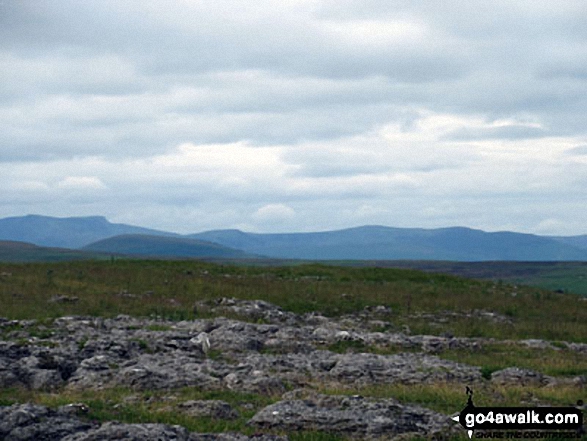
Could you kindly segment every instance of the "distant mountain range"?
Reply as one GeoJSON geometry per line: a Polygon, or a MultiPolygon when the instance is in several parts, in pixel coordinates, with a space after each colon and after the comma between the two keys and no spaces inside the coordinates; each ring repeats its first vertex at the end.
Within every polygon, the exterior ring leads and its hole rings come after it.
{"type": "Polygon", "coordinates": [[[364,226],[342,230],[314,233],[270,234],[255,234],[232,230],[213,231],[191,235],[189,237],[215,242],[230,247],[241,249],[249,253],[281,258],[328,260],[396,260],[400,259],[423,260],[477,261],[509,260],[514,261],[542,261],[587,260],[587,244],[583,245],[580,236],[573,238],[553,238],[521,233],[505,232],[488,233],[483,231],[460,227],[433,229],[409,229],[378,226],[364,226]]]}
{"type": "MultiPolygon", "coordinates": [[[[470,262],[479,261],[587,261],[587,236],[552,237],[510,232],[488,232],[461,227],[430,229],[412,229],[377,226],[365,226],[334,231],[306,233],[270,234],[247,233],[237,230],[218,230],[188,235],[184,235],[123,224],[113,224],[103,217],[56,218],[43,216],[29,216],[0,219],[0,241],[18,241],[45,247],[76,249],[78,253],[127,255],[157,257],[183,257],[192,258],[209,257],[233,259],[259,257],[282,259],[327,260],[440,260],[470,262]]],[[[10,250],[4,252],[0,242],[0,258],[10,254],[10,250]]],[[[15,247],[13,243],[12,249],[23,249],[23,245],[15,247]]]]}

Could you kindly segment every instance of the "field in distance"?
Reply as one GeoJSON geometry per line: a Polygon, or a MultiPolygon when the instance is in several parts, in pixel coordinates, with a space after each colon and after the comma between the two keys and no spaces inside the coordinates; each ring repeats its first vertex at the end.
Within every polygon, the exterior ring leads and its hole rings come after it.
{"type": "Polygon", "coordinates": [[[369,261],[337,262],[341,265],[366,266],[376,266],[380,267],[414,269],[428,272],[449,274],[467,278],[490,280],[496,282],[526,285],[548,290],[572,293],[587,296],[587,262],[519,262],[507,261],[473,262],[429,261],[407,260],[400,261],[369,261]]]}
{"type": "MultiPolygon", "coordinates": [[[[349,260],[345,261],[324,261],[330,265],[341,266],[395,268],[412,269],[435,273],[449,274],[468,278],[489,280],[497,282],[526,285],[554,291],[560,291],[587,296],[587,262],[527,262],[505,261],[470,262],[409,260],[349,260]]],[[[146,236],[152,242],[144,242],[136,249],[134,258],[144,259],[146,255],[155,254],[149,247],[154,247],[153,242],[166,240],[174,246],[167,248],[165,257],[159,256],[155,258],[183,259],[174,255],[182,246],[186,255],[182,258],[196,258],[220,261],[237,265],[272,266],[297,265],[312,262],[300,260],[264,258],[251,256],[214,244],[185,239],[170,238],[166,239],[153,236],[146,236]],[[216,257],[205,257],[211,255],[216,257]]],[[[77,260],[107,260],[124,254],[119,255],[103,251],[98,247],[92,250],[77,250],[44,247],[22,242],[0,241],[0,262],[53,262],[77,260]]],[[[140,236],[126,236],[131,239],[140,236]]],[[[125,237],[119,235],[118,240],[125,237]]]]}

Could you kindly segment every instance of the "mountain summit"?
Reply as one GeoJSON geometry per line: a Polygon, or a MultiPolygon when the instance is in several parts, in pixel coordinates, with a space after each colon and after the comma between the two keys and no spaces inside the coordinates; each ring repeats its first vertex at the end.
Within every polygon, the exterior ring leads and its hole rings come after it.
{"type": "Polygon", "coordinates": [[[60,218],[36,215],[28,215],[26,216],[0,219],[0,240],[26,242],[45,247],[80,248],[90,243],[114,236],[125,234],[146,234],[172,236],[175,234],[166,232],[128,225],[110,223],[106,218],[101,216],[60,218]]]}

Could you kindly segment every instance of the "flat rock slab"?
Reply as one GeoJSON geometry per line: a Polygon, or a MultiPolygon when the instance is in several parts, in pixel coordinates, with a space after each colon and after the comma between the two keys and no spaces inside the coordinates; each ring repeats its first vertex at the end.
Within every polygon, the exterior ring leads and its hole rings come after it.
{"type": "Polygon", "coordinates": [[[303,430],[312,430],[342,434],[365,439],[392,438],[397,435],[408,436],[424,436],[428,437],[449,432],[454,425],[447,416],[416,406],[404,405],[393,399],[370,399],[358,396],[332,396],[316,394],[305,399],[297,399],[281,401],[262,409],[248,423],[260,429],[276,429],[291,432],[303,430]]]}
{"type": "Polygon", "coordinates": [[[377,384],[388,383],[414,384],[444,382],[460,382],[464,384],[479,382],[482,378],[480,368],[461,364],[428,355],[407,353],[388,356],[366,353],[360,354],[341,354],[337,363],[328,373],[329,377],[343,383],[377,384]]]}
{"type": "Polygon", "coordinates": [[[540,387],[555,381],[552,377],[547,376],[535,371],[528,369],[523,369],[516,367],[510,367],[491,373],[491,380],[494,384],[503,385],[539,386],[540,387]]]}

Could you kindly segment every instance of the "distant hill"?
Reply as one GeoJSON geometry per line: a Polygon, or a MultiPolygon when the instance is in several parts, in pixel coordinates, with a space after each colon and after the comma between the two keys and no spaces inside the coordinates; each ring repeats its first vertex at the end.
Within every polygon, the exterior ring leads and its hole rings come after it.
{"type": "Polygon", "coordinates": [[[0,240],[9,241],[16,241],[32,243],[39,246],[70,248],[79,248],[90,243],[116,235],[129,234],[175,235],[171,233],[123,224],[112,224],[105,218],[100,216],[59,218],[35,215],[25,216],[0,219],[0,240]]]}
{"type": "Polygon", "coordinates": [[[147,255],[163,257],[192,257],[211,256],[230,259],[248,258],[252,255],[278,259],[331,260],[433,260],[470,262],[481,261],[587,261],[587,235],[566,237],[550,237],[510,232],[490,232],[461,227],[432,229],[410,228],[396,228],[381,226],[365,226],[334,231],[302,233],[262,234],[249,233],[236,230],[216,230],[184,236],[172,233],[123,224],[115,224],[100,216],[63,218],[30,215],[26,216],[0,219],[0,240],[32,243],[38,246],[89,250],[120,254],[147,255]],[[150,236],[139,240],[120,237],[130,235],[150,236]],[[155,237],[173,239],[167,241],[154,239],[155,237]],[[119,237],[113,241],[104,240],[119,237]],[[189,242],[191,240],[206,242],[189,242]]]}
{"type": "Polygon", "coordinates": [[[59,248],[40,247],[29,243],[9,241],[0,241],[0,262],[53,262],[58,261],[75,260],[96,259],[108,257],[99,253],[59,248]]]}
{"type": "Polygon", "coordinates": [[[508,232],[496,232],[492,233],[461,227],[434,229],[409,229],[378,226],[365,226],[335,231],[312,233],[266,234],[245,233],[237,230],[216,230],[192,235],[188,237],[215,242],[225,246],[238,248],[250,253],[258,254],[274,258],[293,259],[340,260],[394,260],[401,259],[467,261],[494,261],[498,260],[519,261],[587,261],[587,250],[551,238],[528,234],[508,232]]]}
{"type": "Polygon", "coordinates": [[[169,237],[146,235],[121,235],[99,241],[88,245],[82,248],[85,251],[129,255],[137,255],[149,257],[221,258],[247,258],[252,257],[242,251],[207,241],[178,237],[169,237]]]}
{"type": "Polygon", "coordinates": [[[577,236],[569,236],[567,237],[555,236],[549,237],[561,243],[573,246],[574,247],[583,249],[587,250],[587,235],[581,235],[577,236]]]}

